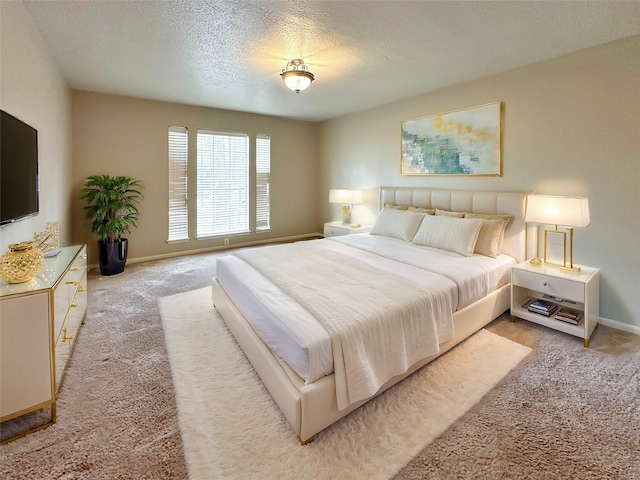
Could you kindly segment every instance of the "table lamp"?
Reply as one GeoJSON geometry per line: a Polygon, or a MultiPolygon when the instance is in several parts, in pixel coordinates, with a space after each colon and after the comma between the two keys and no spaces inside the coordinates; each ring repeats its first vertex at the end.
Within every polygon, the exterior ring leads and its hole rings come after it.
{"type": "Polygon", "coordinates": [[[587,227],[590,223],[588,197],[575,197],[540,195],[533,194],[528,196],[525,217],[525,222],[541,224],[555,225],[555,230],[545,230],[544,259],[545,263],[558,264],[562,270],[579,273],[581,268],[573,264],[573,229],[587,227]],[[570,252],[568,266],[566,256],[566,234],[558,229],[558,226],[564,226],[569,233],[569,240],[570,252]]]}
{"type": "Polygon", "coordinates": [[[342,223],[345,225],[351,225],[352,209],[353,205],[363,203],[361,190],[331,189],[329,193],[329,202],[342,204],[342,223]]]}

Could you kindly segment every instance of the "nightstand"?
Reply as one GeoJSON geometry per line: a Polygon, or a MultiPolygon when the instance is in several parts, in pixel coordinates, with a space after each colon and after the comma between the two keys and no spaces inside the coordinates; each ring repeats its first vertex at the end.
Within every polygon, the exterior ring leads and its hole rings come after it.
{"type": "Polygon", "coordinates": [[[584,346],[588,347],[589,339],[599,320],[599,268],[581,266],[581,273],[564,272],[559,267],[546,264],[534,265],[527,261],[513,267],[511,277],[511,306],[510,311],[513,322],[517,317],[567,333],[584,339],[584,346]],[[531,301],[541,300],[550,306],[551,312],[547,315],[545,309],[533,311],[536,307],[529,308],[531,301]],[[556,319],[556,317],[566,318],[566,321],[556,319]]]}
{"type": "Polygon", "coordinates": [[[353,227],[349,225],[345,225],[340,221],[335,221],[331,222],[324,223],[324,237],[339,236],[360,233],[365,233],[371,230],[371,226],[363,226],[353,227]]]}

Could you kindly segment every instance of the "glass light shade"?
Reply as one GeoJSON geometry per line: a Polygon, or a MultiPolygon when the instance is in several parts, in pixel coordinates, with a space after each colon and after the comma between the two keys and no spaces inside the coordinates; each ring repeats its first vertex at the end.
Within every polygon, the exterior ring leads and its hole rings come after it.
{"type": "Polygon", "coordinates": [[[588,198],[584,197],[571,197],[539,195],[529,195],[527,201],[527,205],[525,217],[525,222],[530,223],[559,225],[567,227],[577,227],[581,228],[590,225],[590,220],[588,198]]]}
{"type": "Polygon", "coordinates": [[[361,190],[332,189],[331,189],[329,195],[329,202],[332,203],[348,204],[350,205],[359,204],[363,203],[362,194],[361,190]]]}
{"type": "Polygon", "coordinates": [[[314,79],[314,76],[310,72],[302,70],[292,70],[281,73],[281,75],[287,87],[297,93],[301,91],[306,89],[311,83],[314,79]]]}

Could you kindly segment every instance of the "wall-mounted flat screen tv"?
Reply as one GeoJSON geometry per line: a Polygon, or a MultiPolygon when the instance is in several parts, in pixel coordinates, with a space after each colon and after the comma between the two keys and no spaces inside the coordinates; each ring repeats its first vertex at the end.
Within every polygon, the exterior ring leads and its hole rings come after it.
{"type": "Polygon", "coordinates": [[[37,137],[37,130],[4,111],[0,110],[1,114],[0,123],[0,225],[9,224],[37,214],[39,210],[38,144],[37,137]]]}

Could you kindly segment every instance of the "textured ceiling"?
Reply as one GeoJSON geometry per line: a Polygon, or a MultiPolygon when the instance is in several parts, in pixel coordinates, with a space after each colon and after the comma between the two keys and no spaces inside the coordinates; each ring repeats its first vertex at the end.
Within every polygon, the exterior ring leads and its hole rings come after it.
{"type": "Polygon", "coordinates": [[[158,1],[28,0],[23,2],[43,35],[71,87],[77,89],[318,121],[365,109],[640,33],[640,1],[303,1],[197,0],[158,1]],[[278,74],[292,58],[303,58],[317,80],[306,90],[297,95],[286,88],[278,74]]]}

